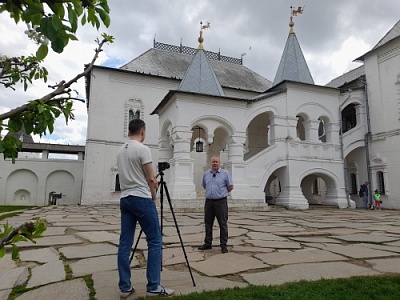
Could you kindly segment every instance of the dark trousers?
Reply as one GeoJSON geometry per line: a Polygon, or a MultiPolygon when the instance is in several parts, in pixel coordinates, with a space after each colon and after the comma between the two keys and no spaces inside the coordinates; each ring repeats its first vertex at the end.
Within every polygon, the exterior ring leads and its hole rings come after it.
{"type": "Polygon", "coordinates": [[[213,226],[215,218],[217,219],[220,229],[220,246],[226,246],[228,238],[228,227],[227,223],[228,217],[228,212],[227,197],[217,200],[206,199],[204,210],[205,234],[206,232],[204,243],[207,245],[212,245],[213,235],[213,226]]]}

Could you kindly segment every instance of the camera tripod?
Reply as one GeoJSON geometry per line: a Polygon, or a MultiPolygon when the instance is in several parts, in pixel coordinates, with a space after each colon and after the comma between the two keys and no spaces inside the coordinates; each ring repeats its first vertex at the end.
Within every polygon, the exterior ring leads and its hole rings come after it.
{"type": "MultiPolygon", "coordinates": [[[[162,169],[156,177],[160,176],[159,187],[160,185],[160,198],[161,220],[161,237],[163,234],[163,193],[165,189],[165,191],[169,205],[173,218],[175,226],[176,229],[179,237],[180,242],[189,272],[192,280],[193,286],[196,286],[189,263],[186,252],[184,247],[183,242],[177,222],[171,201],[169,193],[166,182],[165,182],[163,177],[164,175],[162,169]]],[[[133,258],[142,234],[143,230],[141,229],[131,255],[130,259],[130,263],[132,262],[133,258]]],[[[162,263],[161,265],[161,270],[162,268],[162,263]]]]}

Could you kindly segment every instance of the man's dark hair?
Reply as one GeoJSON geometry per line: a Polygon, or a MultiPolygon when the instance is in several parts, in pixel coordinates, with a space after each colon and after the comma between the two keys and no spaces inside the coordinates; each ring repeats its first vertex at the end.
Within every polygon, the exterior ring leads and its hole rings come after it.
{"type": "Polygon", "coordinates": [[[145,122],[143,120],[139,119],[134,119],[130,121],[129,126],[129,135],[137,135],[139,134],[141,130],[146,128],[145,122]]]}

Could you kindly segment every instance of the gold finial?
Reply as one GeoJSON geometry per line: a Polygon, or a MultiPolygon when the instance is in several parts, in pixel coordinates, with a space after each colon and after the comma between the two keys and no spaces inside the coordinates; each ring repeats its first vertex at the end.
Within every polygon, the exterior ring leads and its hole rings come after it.
{"type": "Polygon", "coordinates": [[[300,6],[296,8],[295,8],[292,6],[290,6],[291,11],[290,24],[289,22],[290,32],[288,33],[294,33],[294,26],[293,17],[303,13],[304,9],[305,6],[302,7],[300,6]]]}
{"type": "Polygon", "coordinates": [[[199,44],[198,49],[203,50],[204,50],[203,44],[202,44],[204,40],[203,35],[202,37],[203,30],[209,29],[210,27],[210,22],[206,22],[208,23],[205,25],[203,25],[203,22],[200,22],[200,35],[198,39],[199,44]]]}

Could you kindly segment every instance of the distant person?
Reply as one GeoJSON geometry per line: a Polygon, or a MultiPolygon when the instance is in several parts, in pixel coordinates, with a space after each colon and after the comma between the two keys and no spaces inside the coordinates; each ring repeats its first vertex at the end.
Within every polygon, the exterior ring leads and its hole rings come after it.
{"type": "Polygon", "coordinates": [[[363,208],[364,209],[368,209],[368,182],[366,182],[360,186],[359,196],[362,198],[363,208]]]}
{"type": "Polygon", "coordinates": [[[221,162],[219,156],[213,156],[211,159],[211,168],[205,172],[203,176],[202,185],[205,190],[206,199],[204,209],[205,235],[204,244],[197,249],[202,250],[212,249],[213,231],[213,226],[215,218],[217,219],[220,229],[220,245],[222,253],[227,253],[228,227],[227,223],[228,217],[228,210],[227,199],[228,193],[232,191],[234,187],[231,176],[229,172],[220,168],[221,162]]]}
{"type": "Polygon", "coordinates": [[[146,136],[145,123],[142,119],[135,119],[129,122],[129,134],[130,140],[120,147],[117,154],[117,161],[121,191],[120,205],[121,215],[121,229],[118,252],[118,264],[119,280],[120,298],[125,299],[135,292],[135,289],[131,282],[131,272],[129,255],[131,251],[137,222],[139,223],[142,229],[145,234],[148,247],[147,270],[146,274],[147,278],[146,297],[163,296],[170,296],[174,294],[174,291],[163,287],[160,283],[162,240],[160,227],[156,205],[157,198],[156,191],[158,187],[158,183],[153,169],[151,153],[149,148],[142,144],[146,136]]]}
{"type": "MultiPolygon", "coordinates": [[[[375,201],[375,207],[380,210],[381,210],[381,205],[382,201],[381,199],[381,195],[377,189],[374,192],[373,197],[375,201]]],[[[370,208],[373,209],[373,208],[374,207],[370,208]]]]}

